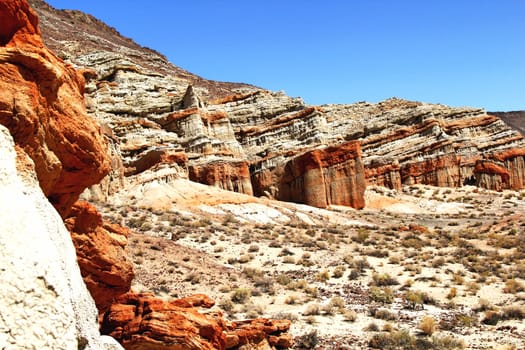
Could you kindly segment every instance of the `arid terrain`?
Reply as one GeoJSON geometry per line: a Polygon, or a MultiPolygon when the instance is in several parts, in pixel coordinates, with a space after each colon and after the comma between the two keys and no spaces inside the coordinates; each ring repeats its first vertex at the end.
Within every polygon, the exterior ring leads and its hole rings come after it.
{"type": "Polygon", "coordinates": [[[523,112],[491,113],[480,107],[457,107],[393,98],[379,102],[313,106],[299,98],[245,84],[210,81],[179,68],[156,51],[142,47],[95,18],[77,11],[54,9],[42,0],[5,0],[0,3],[0,206],[1,223],[0,349],[44,348],[97,350],[188,349],[525,349],[525,140],[523,136],[523,112]]]}
{"type": "Polygon", "coordinates": [[[116,196],[112,204],[100,204],[100,210],[108,219],[131,226],[135,232],[129,239],[129,251],[136,273],[134,289],[153,290],[161,297],[178,297],[203,290],[218,302],[217,307],[234,319],[261,317],[293,319],[292,333],[307,349],[315,333],[320,348],[385,348],[389,337],[404,337],[396,341],[408,341],[408,332],[418,341],[429,340],[437,345],[422,348],[451,348],[462,342],[468,349],[519,348],[525,347],[525,256],[523,237],[525,226],[525,191],[494,192],[470,186],[454,189],[419,185],[403,187],[401,192],[370,186],[366,192],[367,206],[362,211],[344,207],[334,207],[327,210],[289,203],[260,199],[204,187],[200,191],[178,183],[172,188],[186,188],[184,192],[174,190],[169,196],[176,199],[168,206],[163,193],[155,200],[143,201],[139,195],[129,193],[124,207],[122,197],[116,196]],[[434,326],[427,330],[422,319],[434,326]]]}

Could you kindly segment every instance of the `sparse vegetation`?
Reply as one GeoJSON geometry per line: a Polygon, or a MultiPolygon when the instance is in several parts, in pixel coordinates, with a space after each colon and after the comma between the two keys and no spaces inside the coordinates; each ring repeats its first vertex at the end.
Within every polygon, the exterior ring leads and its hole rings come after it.
{"type": "MultiPolygon", "coordinates": [[[[336,209],[356,220],[378,224],[376,228],[327,224],[307,225],[298,220],[289,224],[240,224],[228,218],[210,216],[202,222],[198,217],[159,214],[166,220],[161,224],[153,222],[146,236],[142,234],[130,237],[130,251],[139,275],[147,273],[171,251],[170,246],[149,236],[157,230],[159,235],[170,233],[178,244],[194,247],[227,266],[227,270],[216,269],[212,274],[205,273],[202,257],[186,251],[170,261],[169,268],[156,271],[157,291],[166,290],[163,295],[183,295],[180,285],[200,293],[205,288],[218,302],[218,307],[235,318],[268,317],[294,318],[307,333],[317,326],[317,345],[327,345],[323,329],[325,324],[338,320],[351,338],[358,334],[372,346],[377,343],[387,349],[399,348],[416,349],[462,349],[465,343],[446,332],[476,334],[501,333],[510,321],[520,325],[525,318],[523,312],[525,265],[522,231],[525,226],[525,220],[508,220],[502,215],[493,215],[491,193],[456,195],[456,190],[426,189],[416,186],[420,200],[434,196],[439,200],[446,194],[446,203],[453,205],[456,199],[473,207],[463,212],[409,215],[385,211],[364,210],[357,213],[336,209]],[[487,290],[512,299],[514,305],[506,306],[479,297],[487,294],[487,290]],[[281,308],[277,315],[271,312],[281,308]],[[361,334],[365,330],[373,333],[361,334]]],[[[139,219],[143,216],[131,213],[119,216],[119,220],[139,219]]],[[[152,214],[147,213],[137,227],[138,232],[152,214]]],[[[511,334],[509,343],[520,344],[511,334]]],[[[512,196],[513,201],[524,200],[516,196],[512,196]]]]}

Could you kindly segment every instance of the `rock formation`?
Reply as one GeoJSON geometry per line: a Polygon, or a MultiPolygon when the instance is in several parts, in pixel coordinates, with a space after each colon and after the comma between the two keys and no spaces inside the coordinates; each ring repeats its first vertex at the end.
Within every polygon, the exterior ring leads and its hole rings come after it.
{"type": "Polygon", "coordinates": [[[2,232],[0,236],[0,263],[2,267],[0,271],[1,288],[0,306],[2,310],[0,321],[0,347],[8,349],[46,348],[51,349],[119,349],[118,343],[108,337],[101,337],[98,331],[97,315],[98,311],[82,279],[76,260],[75,249],[60,217],[42,192],[35,175],[34,163],[21,148],[15,145],[9,131],[0,124],[0,219],[2,223],[2,232]]]}
{"type": "MultiPolygon", "coordinates": [[[[72,11],[57,11],[37,0],[32,1],[44,19],[45,39],[77,66],[89,69],[86,91],[89,113],[111,129],[129,182],[138,182],[141,173],[170,165],[161,154],[185,154],[187,161],[183,166],[177,161],[177,176],[239,192],[282,199],[305,201],[289,195],[290,190],[279,181],[292,175],[285,173],[302,160],[295,158],[318,149],[335,150],[352,140],[359,140],[366,184],[399,189],[404,185],[417,184],[456,187],[469,183],[493,189],[523,189],[524,174],[520,167],[524,157],[517,155],[500,162],[497,154],[519,152],[525,145],[524,138],[500,120],[481,109],[463,107],[453,108],[441,105],[407,101],[395,98],[375,104],[363,102],[346,105],[307,106],[301,98],[292,98],[281,92],[270,92],[248,85],[207,82],[171,66],[160,54],[140,47],[91,17],[72,11]],[[477,161],[496,161],[509,173],[509,181],[490,180],[491,174],[475,171],[477,161]],[[77,35],[70,27],[69,21],[74,21],[76,28],[91,25],[90,34],[104,39],[102,45],[77,35]],[[83,43],[82,47],[70,45],[72,38],[83,43]],[[68,39],[64,37],[63,32],[69,33],[68,39]],[[56,25],[47,24],[52,19],[56,25]]],[[[345,187],[352,192],[345,195],[356,197],[363,189],[345,187]]],[[[363,199],[337,202],[359,206],[363,199]]],[[[359,178],[347,178],[347,184],[360,183],[359,178]]],[[[315,205],[324,206],[335,202],[328,200],[315,205]]],[[[116,192],[120,186],[109,186],[116,192]]]]}
{"type": "MultiPolygon", "coordinates": [[[[103,135],[98,125],[86,115],[83,102],[83,77],[44,47],[41,41],[37,18],[25,0],[11,0],[0,3],[0,156],[0,202],[3,233],[0,237],[2,267],[0,271],[2,294],[0,305],[2,309],[0,344],[3,348],[100,349],[122,349],[114,339],[99,334],[97,318],[100,312],[104,330],[118,338],[129,349],[150,348],[226,348],[226,333],[237,336],[229,345],[258,344],[292,345],[288,336],[280,334],[288,330],[289,322],[255,320],[253,326],[228,324],[219,316],[214,317],[198,313],[197,307],[214,305],[212,301],[201,295],[178,300],[164,301],[151,295],[136,295],[129,289],[133,271],[123,249],[127,241],[127,229],[103,221],[94,207],[85,202],[75,202],[84,188],[101,180],[110,170],[110,161],[103,135]]],[[[168,149],[152,149],[129,164],[129,175],[142,174],[165,165],[186,168],[186,153],[168,149]]],[[[207,114],[189,88],[183,103],[189,108],[195,108],[201,122],[206,118],[208,131],[220,135],[219,129],[209,125],[223,118],[220,114],[207,114]]],[[[139,125],[155,130],[160,128],[155,121],[144,119],[139,125]]],[[[106,130],[107,141],[115,141],[113,132],[106,130]]]]}
{"type": "Polygon", "coordinates": [[[324,208],[330,205],[345,205],[360,209],[364,207],[365,176],[362,162],[359,142],[353,141],[341,145],[308,152],[291,160],[286,164],[280,184],[278,199],[288,201],[307,204],[313,206],[324,208]]]}
{"type": "Polygon", "coordinates": [[[0,74],[3,78],[0,82],[0,123],[8,128],[15,141],[31,158],[35,163],[37,175],[44,193],[63,217],[67,215],[67,211],[85,188],[100,181],[109,172],[109,160],[107,156],[106,147],[98,126],[90,119],[85,118],[85,109],[83,99],[84,78],[71,67],[66,65],[43,45],[40,36],[37,17],[25,1],[4,1],[0,6],[0,39],[0,74]]]}
{"type": "Polygon", "coordinates": [[[216,161],[214,162],[210,162],[200,165],[193,165],[189,167],[189,179],[193,181],[218,187],[223,189],[246,194],[253,195],[253,192],[248,163],[245,161],[229,161],[216,161]]]}
{"type": "Polygon", "coordinates": [[[489,114],[496,116],[504,121],[504,122],[518,131],[525,137],[525,111],[512,111],[510,112],[489,112],[489,114]]]}
{"type": "Polygon", "coordinates": [[[129,293],[118,298],[104,316],[102,323],[102,331],[119,340],[127,350],[154,349],[174,350],[179,349],[228,349],[251,348],[264,349],[289,348],[294,344],[290,336],[286,333],[290,327],[290,321],[261,319],[237,322],[228,322],[223,319],[221,314],[203,314],[196,311],[196,307],[210,308],[215,303],[204,295],[196,295],[186,298],[169,301],[164,301],[151,294],[139,294],[129,293]]]}
{"type": "Polygon", "coordinates": [[[99,312],[104,312],[111,304],[116,297],[129,291],[131,286],[131,282],[134,276],[132,264],[127,258],[124,252],[127,241],[129,230],[118,225],[103,221],[101,216],[92,205],[86,202],[77,202],[73,206],[69,216],[65,221],[66,226],[70,233],[77,252],[77,258],[84,281],[96,304],[99,312]]]}
{"type": "Polygon", "coordinates": [[[2,283],[0,342],[2,348],[107,349],[122,349],[115,341],[108,337],[101,337],[98,330],[97,317],[98,311],[81,277],[73,245],[70,236],[57,212],[64,217],[69,213],[71,205],[86,187],[99,181],[109,170],[105,144],[97,125],[87,117],[83,102],[83,79],[74,69],[66,65],[43,46],[38,27],[38,19],[25,0],[11,0],[0,3],[0,146],[0,177],[2,233],[0,239],[2,254],[2,268],[0,272],[2,283]]]}

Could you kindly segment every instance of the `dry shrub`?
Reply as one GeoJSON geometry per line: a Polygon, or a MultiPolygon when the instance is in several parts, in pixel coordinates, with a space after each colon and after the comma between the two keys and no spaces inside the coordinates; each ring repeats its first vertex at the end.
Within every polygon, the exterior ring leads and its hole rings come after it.
{"type": "Polygon", "coordinates": [[[433,334],[436,330],[437,326],[435,319],[433,317],[426,315],[428,316],[423,316],[418,326],[418,329],[424,334],[429,336],[433,334]]]}

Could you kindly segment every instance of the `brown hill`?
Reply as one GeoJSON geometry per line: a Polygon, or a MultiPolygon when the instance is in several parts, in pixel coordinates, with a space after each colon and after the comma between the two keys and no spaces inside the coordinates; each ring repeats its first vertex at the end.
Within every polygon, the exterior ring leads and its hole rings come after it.
{"type": "Polygon", "coordinates": [[[239,83],[220,82],[202,78],[170,63],[164,55],[147,47],[142,47],[131,39],[123,36],[114,28],[92,16],[79,11],[71,10],[62,10],[56,9],[42,0],[29,0],[30,5],[36,10],[40,19],[40,26],[45,44],[60,56],[82,66],[83,64],[77,61],[78,57],[97,51],[106,51],[118,53],[124,53],[129,60],[154,72],[165,74],[175,77],[186,85],[190,84],[200,88],[207,93],[203,95],[215,98],[231,94],[233,90],[245,87],[255,88],[251,85],[239,83]]]}
{"type": "Polygon", "coordinates": [[[520,132],[525,137],[525,111],[511,111],[509,112],[489,112],[489,113],[498,117],[510,126],[520,132]]]}

